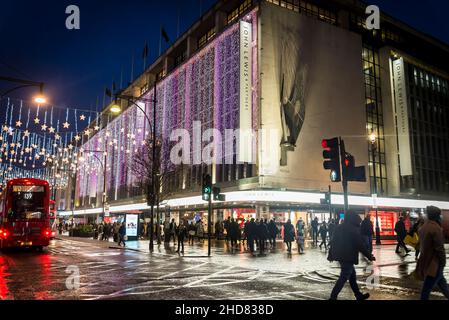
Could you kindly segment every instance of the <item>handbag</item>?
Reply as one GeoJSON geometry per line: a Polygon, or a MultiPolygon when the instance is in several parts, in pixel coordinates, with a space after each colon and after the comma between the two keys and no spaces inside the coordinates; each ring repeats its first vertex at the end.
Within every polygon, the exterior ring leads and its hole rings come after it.
{"type": "Polygon", "coordinates": [[[416,249],[419,243],[419,238],[417,233],[414,233],[413,236],[409,235],[406,236],[404,240],[404,243],[411,246],[416,249]]]}

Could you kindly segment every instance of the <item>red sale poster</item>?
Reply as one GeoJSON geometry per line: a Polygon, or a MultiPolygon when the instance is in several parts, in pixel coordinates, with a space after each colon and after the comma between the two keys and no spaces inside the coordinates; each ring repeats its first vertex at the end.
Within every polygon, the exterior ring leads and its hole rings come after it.
{"type": "MultiPolygon", "coordinates": [[[[380,233],[381,237],[386,236],[395,236],[394,228],[396,223],[398,220],[398,213],[394,212],[390,212],[380,211],[378,213],[378,218],[380,230],[380,233]]],[[[376,214],[373,210],[373,212],[371,212],[371,220],[375,229],[376,226],[376,214]]]]}

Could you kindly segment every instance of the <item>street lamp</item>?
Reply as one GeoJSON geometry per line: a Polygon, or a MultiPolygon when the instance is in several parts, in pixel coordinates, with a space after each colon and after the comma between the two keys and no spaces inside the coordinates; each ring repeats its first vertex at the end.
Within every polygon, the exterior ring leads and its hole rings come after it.
{"type": "MultiPolygon", "coordinates": [[[[369,139],[371,143],[371,148],[373,163],[372,161],[374,180],[374,194],[377,198],[377,185],[376,164],[376,160],[377,140],[377,136],[374,132],[374,131],[370,134],[369,139]]],[[[378,216],[378,207],[379,206],[375,205],[376,221],[376,245],[381,245],[380,230],[378,216]]]]}
{"type": "MultiPolygon", "coordinates": [[[[159,194],[155,185],[156,181],[155,159],[156,155],[156,105],[157,101],[156,96],[156,89],[157,81],[155,81],[154,86],[153,102],[153,122],[150,118],[146,112],[136,101],[144,101],[146,102],[150,100],[124,95],[118,94],[114,94],[115,102],[111,108],[111,112],[116,111],[116,113],[121,113],[121,106],[117,103],[117,99],[125,100],[129,103],[134,105],[143,112],[144,115],[148,122],[148,124],[152,130],[153,134],[152,135],[153,139],[152,148],[152,158],[151,181],[151,197],[150,220],[151,218],[150,225],[151,225],[150,232],[149,251],[153,253],[154,247],[154,243],[153,239],[154,235],[154,210],[156,198],[156,194],[159,194]]],[[[108,90],[106,90],[106,94],[111,97],[113,94],[108,90]]],[[[159,229],[157,228],[157,234],[159,229]]]]}
{"type": "Polygon", "coordinates": [[[34,100],[37,104],[46,104],[47,100],[44,96],[40,95],[38,96],[36,96],[34,100]]]}
{"type": "Polygon", "coordinates": [[[17,87],[15,87],[1,94],[0,93],[0,98],[14,91],[22,88],[31,87],[39,87],[39,94],[35,97],[34,98],[34,102],[40,105],[42,104],[46,104],[48,99],[44,96],[43,92],[44,84],[43,82],[38,82],[21,79],[0,76],[0,80],[7,81],[7,82],[20,83],[21,85],[17,87]]]}
{"type": "Polygon", "coordinates": [[[114,104],[110,109],[110,110],[113,114],[117,114],[121,113],[121,108],[118,104],[114,104]]]}

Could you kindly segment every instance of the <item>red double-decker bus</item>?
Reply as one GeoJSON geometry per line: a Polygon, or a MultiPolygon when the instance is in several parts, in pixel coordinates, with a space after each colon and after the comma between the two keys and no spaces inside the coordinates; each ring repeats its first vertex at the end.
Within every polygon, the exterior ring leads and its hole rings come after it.
{"type": "Polygon", "coordinates": [[[0,201],[0,249],[16,247],[22,247],[37,248],[40,250],[49,245],[51,236],[50,219],[50,188],[48,182],[42,180],[32,179],[17,179],[9,181],[0,201]]]}

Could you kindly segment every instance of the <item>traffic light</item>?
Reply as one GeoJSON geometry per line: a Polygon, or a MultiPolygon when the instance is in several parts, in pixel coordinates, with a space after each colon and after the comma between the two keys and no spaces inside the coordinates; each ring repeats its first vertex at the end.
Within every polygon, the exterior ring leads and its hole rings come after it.
{"type": "Polygon", "coordinates": [[[366,182],[366,171],[364,166],[358,167],[355,166],[355,159],[351,154],[347,153],[346,152],[342,167],[343,171],[343,175],[346,181],[362,182],[366,182]]]}
{"type": "Polygon", "coordinates": [[[210,197],[212,193],[212,179],[210,175],[209,174],[205,174],[203,175],[202,186],[202,199],[205,201],[209,201],[210,197]]]}
{"type": "Polygon", "coordinates": [[[327,192],[325,195],[325,199],[321,199],[320,201],[322,206],[323,205],[330,205],[331,203],[331,197],[330,193],[327,192]]]}
{"type": "Polygon", "coordinates": [[[324,169],[332,171],[330,177],[332,182],[340,182],[341,180],[340,158],[339,143],[339,138],[334,138],[322,141],[322,146],[325,150],[323,152],[324,163],[323,164],[324,169]]]}
{"type": "Polygon", "coordinates": [[[213,190],[213,197],[214,201],[226,201],[225,195],[223,194],[221,194],[221,189],[217,187],[214,187],[213,190]]]}

